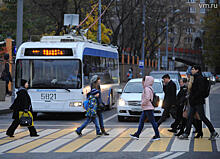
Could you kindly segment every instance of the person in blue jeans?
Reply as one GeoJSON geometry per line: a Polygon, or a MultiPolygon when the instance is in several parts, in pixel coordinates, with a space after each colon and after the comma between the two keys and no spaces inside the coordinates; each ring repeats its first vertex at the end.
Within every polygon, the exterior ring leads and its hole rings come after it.
{"type": "Polygon", "coordinates": [[[152,140],[160,140],[160,136],[157,123],[156,122],[154,116],[154,107],[151,102],[153,99],[153,90],[152,86],[154,82],[154,78],[150,76],[145,76],[144,78],[143,76],[142,84],[144,89],[142,95],[142,97],[141,106],[143,110],[139,121],[139,126],[137,132],[133,133],[135,134],[130,134],[131,137],[135,139],[139,139],[139,137],[144,126],[144,122],[147,117],[149,121],[150,121],[153,127],[155,134],[155,136],[153,136],[152,140]]]}
{"type": "MultiPolygon", "coordinates": [[[[82,131],[88,124],[92,122],[94,123],[96,128],[96,132],[97,136],[101,136],[103,134],[100,131],[98,120],[97,121],[96,109],[92,110],[94,111],[94,115],[92,115],[92,116],[88,114],[88,110],[87,113],[87,117],[85,121],[81,126],[77,128],[75,132],[78,133],[76,134],[80,136],[82,135],[82,131]]],[[[90,98],[89,96],[91,95],[96,97],[90,100],[96,100],[91,102],[94,102],[97,106],[98,101],[99,91],[95,89],[92,89],[88,96],[90,98]]],[[[87,110],[88,108],[89,107],[84,108],[87,110]]]]}
{"type": "Polygon", "coordinates": [[[103,112],[105,106],[103,105],[105,105],[102,100],[101,89],[100,84],[101,86],[101,80],[99,76],[98,75],[94,75],[94,77],[93,75],[90,82],[91,84],[91,89],[95,89],[99,90],[98,102],[97,113],[98,118],[102,134],[107,136],[108,135],[110,134],[106,132],[104,126],[103,116],[102,112],[103,112]]]}

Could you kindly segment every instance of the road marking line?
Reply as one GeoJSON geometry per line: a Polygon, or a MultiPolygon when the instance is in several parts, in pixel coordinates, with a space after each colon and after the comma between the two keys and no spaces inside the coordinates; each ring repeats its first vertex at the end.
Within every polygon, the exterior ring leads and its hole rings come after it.
{"type": "Polygon", "coordinates": [[[105,119],[104,122],[106,122],[116,117],[117,115],[118,114],[114,114],[114,115],[105,119]]]}
{"type": "Polygon", "coordinates": [[[95,152],[97,151],[106,144],[112,140],[120,134],[126,129],[124,128],[115,128],[108,132],[111,135],[107,136],[103,136],[100,138],[98,138],[86,145],[77,151],[78,152],[95,152]]]}
{"type": "Polygon", "coordinates": [[[210,122],[210,108],[209,101],[209,97],[208,97],[204,100],[206,100],[205,104],[206,102],[206,110],[205,113],[206,111],[206,116],[210,122]]]}
{"type": "MultiPolygon", "coordinates": [[[[217,151],[219,152],[220,150],[220,139],[218,137],[216,140],[217,151]]],[[[215,128],[215,131],[219,132],[217,133],[220,134],[220,128],[215,128]]]]}
{"type": "Polygon", "coordinates": [[[36,140],[42,137],[52,133],[59,130],[60,129],[49,129],[42,131],[38,133],[41,136],[37,137],[29,137],[29,136],[22,139],[23,140],[18,140],[5,144],[0,146],[0,153],[2,153],[14,148],[15,148],[21,145],[25,144],[34,140],[36,140]]]}
{"type": "Polygon", "coordinates": [[[194,140],[194,151],[197,152],[210,152],[214,151],[212,149],[212,145],[211,141],[207,139],[210,135],[208,128],[203,128],[203,138],[195,139],[194,140]]]}
{"type": "MultiPolygon", "coordinates": [[[[16,129],[14,134],[16,135],[18,133],[25,131],[25,129],[16,129]]],[[[7,137],[6,132],[1,132],[0,134],[0,138],[7,137]]]]}
{"type": "Polygon", "coordinates": [[[13,141],[17,140],[18,139],[22,138],[29,135],[30,134],[29,131],[26,131],[16,134],[16,136],[12,138],[11,137],[7,137],[0,139],[0,145],[13,141]]]}
{"type": "Polygon", "coordinates": [[[0,132],[5,132],[7,130],[5,129],[0,129],[0,132]]]}
{"type": "Polygon", "coordinates": [[[118,137],[111,142],[102,149],[101,148],[100,152],[116,152],[120,150],[126,143],[130,141],[131,137],[130,139],[129,134],[133,134],[135,132],[136,128],[130,128],[124,132],[118,137]]]}
{"type": "Polygon", "coordinates": [[[24,153],[29,151],[37,147],[53,140],[62,136],[71,133],[69,132],[73,132],[73,130],[71,129],[65,129],[61,130],[52,134],[49,135],[37,140],[31,142],[23,145],[12,150],[7,152],[8,153],[24,153]]]}
{"type": "Polygon", "coordinates": [[[145,146],[149,143],[152,137],[152,134],[154,134],[154,132],[152,128],[146,128],[141,134],[139,140],[135,140],[130,143],[123,151],[128,152],[128,151],[133,152],[139,152],[143,150],[145,146]]]}
{"type": "Polygon", "coordinates": [[[175,152],[178,151],[189,151],[190,145],[191,140],[190,139],[188,140],[181,140],[176,137],[171,147],[171,150],[169,150],[173,152],[174,150],[175,152]]]}
{"type": "MultiPolygon", "coordinates": [[[[35,149],[29,152],[34,153],[44,153],[52,151],[61,146],[73,140],[79,136],[74,132],[71,133],[60,138],[46,144],[35,149]]],[[[92,131],[92,129],[85,129],[84,133],[86,133],[92,131]]]]}
{"type": "Polygon", "coordinates": [[[152,152],[162,152],[166,151],[168,145],[171,139],[172,138],[160,138],[162,139],[153,142],[150,146],[147,151],[152,152]]]}
{"type": "Polygon", "coordinates": [[[72,152],[78,149],[89,142],[95,138],[96,138],[96,131],[93,131],[88,134],[84,136],[80,137],[74,141],[73,141],[66,145],[62,147],[55,151],[56,152],[72,152]]]}
{"type": "Polygon", "coordinates": [[[165,152],[163,153],[158,155],[151,158],[149,159],[159,159],[169,155],[173,153],[174,152],[165,152]]]}
{"type": "Polygon", "coordinates": [[[162,159],[171,159],[175,158],[184,154],[186,152],[178,152],[176,153],[171,155],[165,158],[162,159]]]}

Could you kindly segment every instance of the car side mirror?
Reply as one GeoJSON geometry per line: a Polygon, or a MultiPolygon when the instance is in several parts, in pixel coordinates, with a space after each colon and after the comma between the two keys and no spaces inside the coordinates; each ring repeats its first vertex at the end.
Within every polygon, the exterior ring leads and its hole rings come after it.
{"type": "Polygon", "coordinates": [[[119,94],[122,94],[122,89],[118,89],[115,91],[119,94]]]}

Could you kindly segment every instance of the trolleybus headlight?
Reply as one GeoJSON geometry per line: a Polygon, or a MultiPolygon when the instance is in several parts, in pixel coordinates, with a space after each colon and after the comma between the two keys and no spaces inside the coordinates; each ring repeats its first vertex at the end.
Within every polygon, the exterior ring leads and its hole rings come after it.
{"type": "Polygon", "coordinates": [[[70,101],[69,106],[74,107],[72,106],[77,107],[78,107],[82,106],[82,102],[71,102],[70,101]]]}

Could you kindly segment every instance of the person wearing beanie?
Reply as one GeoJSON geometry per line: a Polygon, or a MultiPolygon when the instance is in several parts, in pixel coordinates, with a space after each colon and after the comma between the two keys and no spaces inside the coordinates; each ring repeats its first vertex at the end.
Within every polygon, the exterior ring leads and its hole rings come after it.
{"type": "MultiPolygon", "coordinates": [[[[31,99],[27,91],[28,86],[28,82],[26,80],[22,79],[21,78],[20,85],[20,86],[17,93],[17,96],[10,108],[13,112],[12,119],[14,119],[14,120],[8,129],[6,133],[9,137],[14,137],[14,133],[17,127],[19,126],[20,122],[19,115],[19,111],[23,111],[25,112],[30,111],[31,114],[32,112],[32,110],[31,99]]],[[[39,136],[34,126],[30,126],[28,127],[30,134],[31,137],[35,137],[39,136]]]]}
{"type": "Polygon", "coordinates": [[[101,93],[101,86],[100,88],[101,81],[100,77],[98,75],[94,75],[94,77],[93,75],[90,81],[91,85],[91,90],[95,89],[99,91],[99,95],[98,98],[97,96],[98,100],[97,115],[99,120],[100,127],[102,134],[106,135],[110,135],[105,131],[104,125],[103,116],[102,112],[104,108],[104,104],[105,105],[102,100],[101,93]]]}

